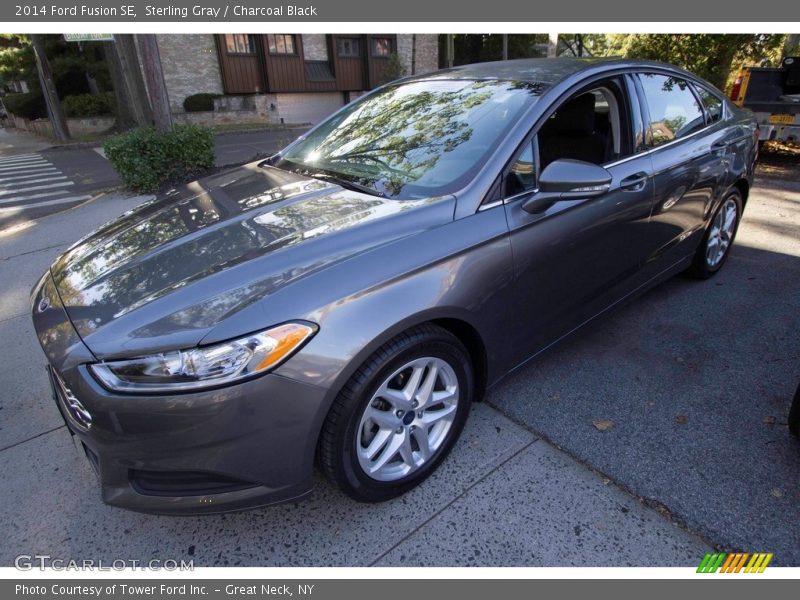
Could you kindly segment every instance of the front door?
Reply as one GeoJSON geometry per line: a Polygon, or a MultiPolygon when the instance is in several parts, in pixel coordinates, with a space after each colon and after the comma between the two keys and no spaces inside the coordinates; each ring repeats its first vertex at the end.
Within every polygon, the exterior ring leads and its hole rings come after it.
{"type": "MultiPolygon", "coordinates": [[[[589,102],[585,97],[568,108],[557,110],[532,141],[531,149],[524,147],[506,176],[514,193],[505,200],[514,264],[517,305],[512,313],[518,321],[516,347],[527,349],[528,356],[541,350],[604,310],[641,284],[640,275],[644,260],[651,250],[650,215],[654,197],[652,162],[648,154],[634,154],[631,150],[635,136],[628,102],[622,85],[614,86],[606,82],[600,94],[596,93],[594,124],[574,107],[589,102]],[[526,186],[526,164],[547,163],[561,158],[600,163],[612,176],[610,187],[602,196],[558,202],[542,214],[531,214],[522,209],[523,201],[537,193],[534,182],[530,182],[529,190],[518,191],[526,186]],[[559,125],[558,118],[570,120],[559,125]],[[611,94],[604,102],[602,94],[611,94]]],[[[522,353],[518,360],[528,358],[522,353]]]]}

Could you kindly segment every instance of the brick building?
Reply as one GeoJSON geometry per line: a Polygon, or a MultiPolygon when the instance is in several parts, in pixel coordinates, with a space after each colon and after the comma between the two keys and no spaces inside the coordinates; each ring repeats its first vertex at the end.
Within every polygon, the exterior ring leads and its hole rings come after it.
{"type": "Polygon", "coordinates": [[[429,72],[438,69],[438,36],[427,34],[361,34],[355,35],[287,34],[160,34],[157,37],[170,104],[178,120],[208,124],[261,122],[316,123],[349,101],[393,77],[429,72]],[[185,113],[182,102],[187,96],[202,92],[219,94],[213,113],[185,113]]]}

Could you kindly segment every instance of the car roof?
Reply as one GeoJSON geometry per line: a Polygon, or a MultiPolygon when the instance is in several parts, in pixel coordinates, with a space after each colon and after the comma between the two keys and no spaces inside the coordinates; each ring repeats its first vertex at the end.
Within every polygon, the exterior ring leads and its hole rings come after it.
{"type": "Polygon", "coordinates": [[[477,63],[454,67],[435,72],[408,78],[405,80],[430,80],[453,79],[480,80],[510,80],[551,85],[573,74],[599,66],[614,67],[655,67],[683,71],[671,65],[654,61],[625,59],[617,57],[605,58],[592,58],[560,57],[558,58],[533,58],[477,63]]]}

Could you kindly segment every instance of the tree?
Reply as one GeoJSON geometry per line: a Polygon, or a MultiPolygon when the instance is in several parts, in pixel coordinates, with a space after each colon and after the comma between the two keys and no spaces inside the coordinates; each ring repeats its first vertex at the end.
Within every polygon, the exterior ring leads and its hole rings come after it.
{"type": "Polygon", "coordinates": [[[49,61],[44,48],[44,41],[41,34],[31,34],[31,41],[36,61],[41,89],[45,100],[54,138],[58,141],[67,141],[70,137],[69,132],[55,85],[49,61]]]}
{"type": "Polygon", "coordinates": [[[129,34],[114,35],[114,42],[105,44],[107,58],[114,85],[114,90],[117,103],[117,118],[116,129],[122,131],[129,129],[135,126],[143,127],[152,126],[152,117],[149,100],[139,64],[139,59],[134,36],[129,34]]]}
{"type": "Polygon", "coordinates": [[[608,56],[619,55],[627,57],[649,59],[675,64],[684,68],[709,81],[721,89],[726,88],[734,67],[743,64],[759,64],[763,61],[770,61],[775,65],[779,58],[786,35],[782,34],[621,34],[606,36],[606,40],[597,44],[602,46],[602,55],[608,56]]]}
{"type": "Polygon", "coordinates": [[[140,52],[140,57],[152,109],[154,122],[157,130],[163,133],[171,131],[173,126],[172,116],[157,42],[155,34],[138,34],[137,38],[140,52]]]}

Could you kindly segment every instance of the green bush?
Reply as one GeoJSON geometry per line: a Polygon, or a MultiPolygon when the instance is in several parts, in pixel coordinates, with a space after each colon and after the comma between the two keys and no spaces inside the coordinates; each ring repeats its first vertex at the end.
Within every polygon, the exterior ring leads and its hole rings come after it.
{"type": "Polygon", "coordinates": [[[184,111],[190,112],[213,111],[214,109],[214,99],[222,96],[221,94],[209,93],[198,93],[186,97],[183,102],[184,111]]]}
{"type": "Polygon", "coordinates": [[[71,95],[66,97],[62,100],[62,107],[67,117],[89,117],[113,114],[115,110],[115,99],[114,94],[110,92],[106,92],[98,95],[86,94],[71,95]]]}
{"type": "Polygon", "coordinates": [[[184,180],[214,166],[214,133],[210,128],[187,124],[176,125],[172,131],[165,134],[160,133],[152,128],[139,128],[109,138],[103,146],[106,155],[125,185],[134,190],[142,192],[155,192],[164,182],[184,180]]]}
{"type": "Polygon", "coordinates": [[[47,117],[47,111],[43,96],[39,91],[8,95],[3,98],[3,102],[8,112],[24,118],[32,120],[47,117]]]}

